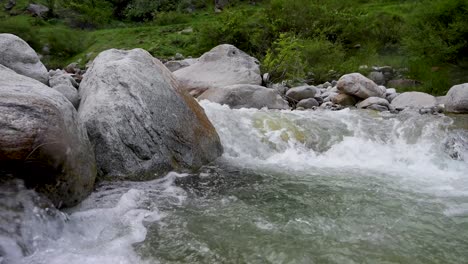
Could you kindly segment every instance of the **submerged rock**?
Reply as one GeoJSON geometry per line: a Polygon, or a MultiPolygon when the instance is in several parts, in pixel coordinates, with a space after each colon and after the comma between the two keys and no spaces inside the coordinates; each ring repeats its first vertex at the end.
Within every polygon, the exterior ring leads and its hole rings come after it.
{"type": "Polygon", "coordinates": [[[380,87],[375,83],[371,80],[359,73],[353,73],[347,74],[342,76],[338,81],[337,87],[339,91],[343,93],[355,96],[362,99],[365,99],[369,97],[381,97],[381,98],[385,97],[386,90],[380,87]]]}
{"type": "Polygon", "coordinates": [[[174,71],[174,75],[181,84],[182,88],[188,91],[195,96],[199,96],[205,91],[210,88],[220,88],[238,84],[244,84],[261,85],[262,81],[260,74],[259,61],[248,55],[232,45],[224,44],[216,47],[201,56],[196,63],[176,71],[174,71]]]}
{"type": "Polygon", "coordinates": [[[58,207],[75,205],[82,200],[92,191],[96,175],[96,167],[94,155],[88,136],[84,127],[80,122],[76,111],[72,105],[63,95],[39,82],[30,78],[17,74],[5,67],[0,65],[0,176],[11,175],[25,180],[26,185],[45,195],[58,207]]]}
{"type": "Polygon", "coordinates": [[[271,109],[289,109],[289,105],[275,90],[256,85],[249,85],[241,84],[239,85],[234,85],[222,88],[223,89],[210,89],[203,93],[198,99],[203,100],[205,99],[216,103],[229,105],[232,108],[255,108],[260,109],[265,107],[271,109]]]}
{"type": "Polygon", "coordinates": [[[105,175],[138,179],[142,177],[155,177],[155,173],[162,173],[179,168],[197,168],[215,159],[223,153],[218,134],[197,102],[181,88],[169,70],[158,60],[142,49],[135,49],[128,51],[112,49],[103,52],[96,58],[87,72],[80,86],[81,103],[79,109],[79,115],[85,123],[91,140],[95,147],[96,157],[100,176],[105,175]]]}
{"type": "Polygon", "coordinates": [[[443,101],[446,104],[446,108],[448,112],[459,113],[468,113],[468,83],[457,85],[451,87],[443,101]]]}
{"type": "Polygon", "coordinates": [[[38,56],[34,50],[23,40],[15,35],[5,33],[0,35],[0,64],[5,66],[13,70],[17,73],[37,80],[45,84],[49,83],[48,82],[48,75],[46,67],[41,63],[38,56]]]}

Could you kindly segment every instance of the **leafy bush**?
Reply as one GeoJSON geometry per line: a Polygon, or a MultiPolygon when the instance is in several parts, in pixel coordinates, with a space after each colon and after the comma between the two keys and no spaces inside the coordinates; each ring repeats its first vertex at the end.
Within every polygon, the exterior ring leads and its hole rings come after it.
{"type": "Polygon", "coordinates": [[[341,68],[341,64],[345,59],[345,52],[340,44],[330,42],[323,37],[319,37],[312,39],[302,39],[290,34],[281,34],[279,38],[274,42],[272,48],[268,50],[262,64],[264,71],[270,73],[273,81],[285,79],[309,78],[313,77],[315,82],[323,82],[335,78],[334,73],[341,68]]]}
{"type": "Polygon", "coordinates": [[[248,53],[253,56],[262,58],[275,38],[272,27],[264,13],[258,10],[247,10],[241,9],[239,10],[226,10],[220,15],[219,20],[213,22],[209,24],[204,24],[200,27],[197,28],[199,32],[199,45],[202,50],[208,50],[217,45],[222,44],[231,44],[248,53]]]}
{"type": "Polygon", "coordinates": [[[304,47],[299,39],[295,36],[291,34],[281,34],[279,38],[273,43],[272,48],[269,49],[262,63],[263,70],[270,73],[271,80],[274,81],[285,79],[293,79],[299,77],[304,77],[306,65],[304,59],[303,49],[304,47]]]}
{"type": "Polygon", "coordinates": [[[456,63],[466,59],[468,52],[468,2],[465,0],[437,0],[435,1],[424,1],[416,10],[410,21],[411,26],[408,33],[405,38],[405,45],[409,53],[420,60],[421,59],[429,60],[435,63],[442,62],[456,63]]]}

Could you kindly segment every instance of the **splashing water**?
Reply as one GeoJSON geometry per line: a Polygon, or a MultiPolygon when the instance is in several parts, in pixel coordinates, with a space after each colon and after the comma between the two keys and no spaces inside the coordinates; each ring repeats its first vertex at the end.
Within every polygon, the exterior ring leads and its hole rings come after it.
{"type": "Polygon", "coordinates": [[[357,110],[325,111],[277,111],[246,109],[234,109],[204,101],[202,105],[218,132],[226,153],[213,164],[191,174],[170,173],[162,179],[146,182],[103,182],[88,199],[65,214],[39,205],[32,192],[22,189],[10,197],[10,207],[21,202],[24,210],[15,214],[28,220],[0,230],[0,253],[5,263],[468,263],[468,133],[459,117],[422,115],[408,110],[396,115],[357,110]]]}

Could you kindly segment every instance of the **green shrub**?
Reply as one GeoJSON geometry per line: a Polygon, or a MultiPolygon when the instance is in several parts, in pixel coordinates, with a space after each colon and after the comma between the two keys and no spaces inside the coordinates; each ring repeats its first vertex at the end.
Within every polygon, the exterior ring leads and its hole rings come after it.
{"type": "Polygon", "coordinates": [[[327,81],[336,77],[335,75],[341,70],[341,65],[345,59],[345,51],[339,43],[333,43],[327,40],[323,37],[319,37],[312,39],[302,39],[290,34],[281,34],[279,38],[274,42],[272,47],[267,53],[262,62],[262,71],[270,73],[273,82],[285,79],[290,79],[313,78],[316,83],[327,81]]]}
{"type": "Polygon", "coordinates": [[[468,2],[465,0],[437,0],[435,1],[425,1],[419,5],[411,19],[409,31],[404,40],[405,46],[408,52],[413,56],[419,60],[427,60],[433,63],[457,63],[466,59],[468,52],[468,2]]]}
{"type": "Polygon", "coordinates": [[[252,55],[259,58],[263,57],[266,52],[275,38],[271,25],[262,10],[251,9],[229,10],[230,9],[223,11],[218,20],[208,24],[203,24],[197,28],[199,35],[199,39],[198,44],[202,50],[208,50],[217,45],[222,44],[231,44],[252,55]]]}
{"type": "Polygon", "coordinates": [[[273,43],[272,48],[269,49],[262,63],[263,71],[270,73],[271,79],[274,82],[285,79],[291,79],[300,78],[305,76],[306,64],[303,51],[304,47],[299,39],[295,36],[291,34],[281,34],[279,38],[273,43]]]}

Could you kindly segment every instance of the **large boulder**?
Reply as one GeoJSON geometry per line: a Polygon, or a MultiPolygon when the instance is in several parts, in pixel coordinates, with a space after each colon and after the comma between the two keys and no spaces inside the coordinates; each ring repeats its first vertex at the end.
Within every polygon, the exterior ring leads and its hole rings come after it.
{"type": "Polygon", "coordinates": [[[46,67],[41,63],[37,54],[25,41],[18,37],[11,34],[5,33],[0,35],[0,64],[5,66],[15,71],[16,73],[30,77],[39,81],[45,84],[49,83],[48,82],[48,75],[46,67]]]}
{"type": "Polygon", "coordinates": [[[446,109],[449,112],[460,113],[468,113],[468,83],[457,85],[451,87],[443,101],[445,103],[446,109]]]}
{"type": "Polygon", "coordinates": [[[221,88],[236,84],[244,84],[261,85],[262,81],[258,60],[250,56],[233,46],[228,44],[224,44],[216,47],[201,56],[196,63],[181,69],[174,72],[175,77],[179,80],[182,88],[188,90],[193,96],[198,96],[208,89],[213,88],[221,88]]]}
{"type": "Polygon", "coordinates": [[[201,101],[205,99],[216,103],[229,105],[232,108],[255,108],[260,109],[265,107],[271,109],[289,109],[289,105],[275,90],[256,85],[251,85],[242,84],[238,85],[234,85],[222,88],[223,89],[209,89],[197,98],[201,101]]]}
{"type": "Polygon", "coordinates": [[[142,49],[134,49],[129,51],[110,49],[98,55],[85,75],[79,90],[81,98],[79,115],[85,123],[95,150],[99,175],[137,179],[152,177],[156,174],[179,168],[197,168],[212,161],[222,154],[222,148],[218,134],[197,102],[180,87],[178,82],[167,68],[158,60],[142,49]]]}
{"type": "Polygon", "coordinates": [[[384,98],[386,90],[379,86],[371,80],[359,73],[352,73],[344,75],[338,80],[337,87],[340,92],[358,97],[358,98],[365,99],[369,97],[379,97],[384,98]]]}
{"type": "Polygon", "coordinates": [[[96,166],[93,150],[84,126],[80,122],[76,111],[72,105],[63,95],[35,80],[18,74],[0,64],[0,183],[3,177],[16,177],[24,179],[27,186],[44,194],[58,207],[67,206],[73,206],[83,199],[92,191],[96,175],[96,166]]]}
{"type": "Polygon", "coordinates": [[[392,100],[391,105],[397,109],[412,108],[420,109],[421,108],[432,107],[436,105],[436,98],[433,96],[426,93],[420,92],[406,92],[399,95],[395,98],[392,100]]]}
{"type": "Polygon", "coordinates": [[[290,89],[286,92],[286,96],[289,101],[296,103],[304,99],[313,98],[316,96],[320,95],[320,91],[314,86],[298,86],[300,87],[295,87],[290,89]]]}

